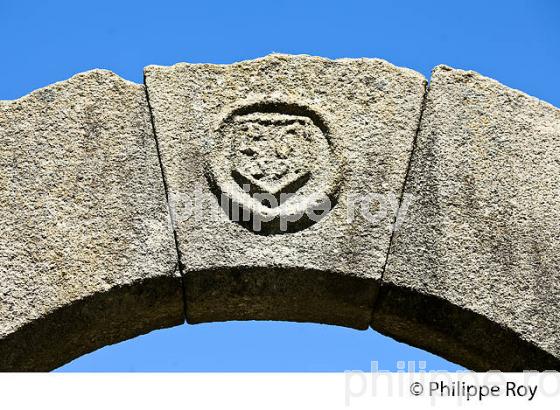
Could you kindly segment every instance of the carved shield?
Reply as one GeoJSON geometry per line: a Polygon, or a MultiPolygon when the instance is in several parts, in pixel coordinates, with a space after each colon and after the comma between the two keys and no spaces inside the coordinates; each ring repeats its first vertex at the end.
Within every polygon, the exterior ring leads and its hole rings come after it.
{"type": "Polygon", "coordinates": [[[294,232],[308,227],[322,218],[335,206],[338,192],[340,162],[336,156],[330,138],[331,131],[324,116],[307,106],[297,103],[275,100],[264,100],[239,105],[228,111],[220,120],[212,135],[208,174],[211,183],[220,200],[221,205],[231,219],[256,233],[263,234],[294,232]]]}

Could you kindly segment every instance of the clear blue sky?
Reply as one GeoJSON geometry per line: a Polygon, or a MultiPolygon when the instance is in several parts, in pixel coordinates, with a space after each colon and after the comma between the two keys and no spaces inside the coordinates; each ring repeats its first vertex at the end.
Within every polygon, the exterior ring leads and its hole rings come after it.
{"type": "MultiPolygon", "coordinates": [[[[433,66],[443,63],[459,68],[472,69],[560,107],[560,1],[397,1],[391,2],[359,1],[200,1],[196,2],[178,1],[14,1],[0,0],[0,99],[15,99],[35,89],[92,68],[107,68],[132,81],[142,82],[142,67],[151,64],[169,65],[180,61],[226,63],[257,57],[273,52],[313,54],[328,57],[378,57],[419,71],[428,77],[433,66]]],[[[323,325],[257,322],[232,322],[179,327],[156,332],[103,349],[76,360],[60,369],[67,371],[189,371],[337,371],[349,369],[369,369],[371,360],[379,360],[381,368],[394,371],[398,360],[426,360],[428,369],[460,369],[455,365],[430,354],[393,341],[372,331],[363,332],[323,325]]]]}

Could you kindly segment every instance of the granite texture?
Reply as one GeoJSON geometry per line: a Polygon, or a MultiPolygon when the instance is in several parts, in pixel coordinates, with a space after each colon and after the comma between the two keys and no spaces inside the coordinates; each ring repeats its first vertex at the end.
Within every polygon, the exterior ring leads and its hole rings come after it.
{"type": "Polygon", "coordinates": [[[560,110],[548,104],[473,72],[438,66],[433,72],[405,190],[415,197],[401,228],[394,236],[381,291],[374,312],[373,327],[397,338],[455,360],[473,369],[486,370],[560,369],[560,110]]]}
{"type": "Polygon", "coordinates": [[[97,70],[76,75],[68,80],[43,88],[17,100],[0,101],[0,370],[48,370],[104,345],[129,338],[153,329],[178,324],[183,321],[180,276],[176,268],[177,259],[144,86],[130,83],[107,71],[97,70]]]}
{"type": "Polygon", "coordinates": [[[427,94],[425,79],[416,72],[375,59],[328,59],[306,56],[271,55],[264,58],[229,65],[189,64],[145,68],[145,86],[130,83],[105,70],[89,71],[12,101],[0,101],[0,370],[49,370],[94,349],[159,328],[180,324],[230,320],[283,320],[325,323],[364,329],[370,326],[397,339],[428,350],[475,370],[560,370],[560,110],[478,74],[442,66],[435,68],[427,94]]]}
{"type": "MultiPolygon", "coordinates": [[[[366,328],[370,322],[372,305],[386,257],[395,215],[392,208],[377,220],[368,220],[355,199],[371,194],[400,196],[418,122],[426,81],[419,73],[375,59],[350,59],[334,60],[305,56],[270,55],[264,58],[230,65],[180,64],[170,67],[148,66],[145,71],[145,80],[171,201],[186,287],[187,319],[191,323],[240,319],[310,321],[366,328]],[[320,220],[307,217],[308,210],[325,209],[320,220]],[[201,206],[191,206],[195,189],[204,200],[201,206]],[[245,221],[232,212],[233,207],[248,216],[245,221]]],[[[370,215],[383,205],[371,201],[370,215]]]]}

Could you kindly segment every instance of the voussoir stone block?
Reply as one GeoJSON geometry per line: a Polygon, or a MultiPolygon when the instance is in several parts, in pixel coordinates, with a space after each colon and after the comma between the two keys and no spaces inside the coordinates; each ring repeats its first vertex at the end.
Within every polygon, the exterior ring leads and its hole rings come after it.
{"type": "Polygon", "coordinates": [[[371,320],[371,311],[388,250],[394,218],[419,120],[426,81],[420,74],[376,59],[352,59],[334,60],[305,56],[270,55],[264,58],[228,65],[180,64],[170,67],[148,66],[145,71],[145,79],[173,214],[185,283],[187,320],[191,323],[237,319],[263,319],[319,322],[366,328],[371,320]],[[361,209],[362,199],[370,194],[371,208],[361,209]],[[382,218],[378,210],[384,206],[390,208],[382,218]]]}
{"type": "Polygon", "coordinates": [[[144,86],[130,83],[107,71],[97,70],[77,75],[68,80],[43,88],[17,100],[0,102],[0,370],[48,370],[104,345],[129,338],[153,329],[178,324],[183,321],[182,294],[175,247],[165,199],[164,189],[144,86]]]}
{"type": "Polygon", "coordinates": [[[560,369],[560,110],[552,106],[475,73],[438,66],[433,73],[405,191],[415,197],[401,226],[395,235],[373,319],[374,328],[457,361],[473,369],[525,370],[530,369],[560,369]]]}

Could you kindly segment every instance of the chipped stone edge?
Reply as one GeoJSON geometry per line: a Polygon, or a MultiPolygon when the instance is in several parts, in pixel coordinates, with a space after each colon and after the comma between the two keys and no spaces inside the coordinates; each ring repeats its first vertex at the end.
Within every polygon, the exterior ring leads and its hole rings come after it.
{"type": "Polygon", "coordinates": [[[241,60],[231,63],[197,63],[179,62],[172,65],[149,65],[144,68],[144,73],[149,73],[155,71],[171,71],[185,67],[190,67],[213,68],[225,70],[236,69],[236,68],[256,64],[267,61],[282,60],[293,60],[298,59],[310,61],[314,61],[332,64],[343,64],[359,62],[372,65],[379,64],[389,70],[397,71],[412,78],[421,80],[425,82],[427,81],[424,75],[412,69],[395,65],[383,59],[362,57],[360,58],[340,58],[332,59],[325,57],[315,56],[304,54],[271,53],[265,56],[252,59],[241,60]]]}
{"type": "Polygon", "coordinates": [[[25,101],[25,100],[36,97],[46,90],[54,88],[58,88],[62,87],[66,84],[80,81],[83,78],[89,77],[98,74],[109,75],[111,79],[121,82],[122,84],[131,86],[135,88],[139,91],[144,90],[145,86],[144,84],[139,84],[124,78],[112,71],[107,69],[96,68],[82,72],[77,73],[68,78],[49,84],[33,90],[26,94],[14,99],[0,100],[0,104],[4,104],[7,105],[25,101]]]}
{"type": "Polygon", "coordinates": [[[431,72],[430,83],[438,77],[445,75],[445,73],[459,77],[473,79],[477,81],[483,81],[496,87],[500,87],[500,90],[520,97],[529,99],[530,101],[544,106],[549,109],[560,111],[560,108],[555,106],[551,103],[520,90],[507,85],[497,80],[473,70],[466,70],[457,68],[444,64],[439,64],[433,68],[431,72]]]}

